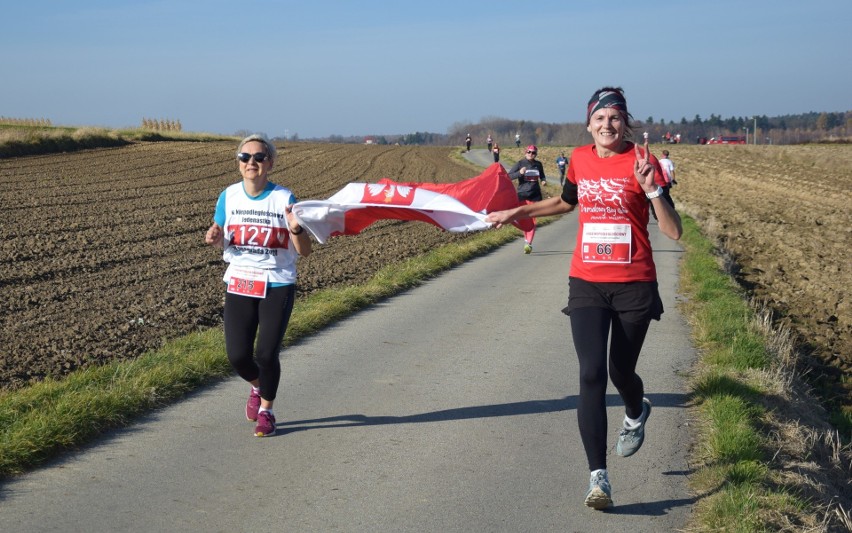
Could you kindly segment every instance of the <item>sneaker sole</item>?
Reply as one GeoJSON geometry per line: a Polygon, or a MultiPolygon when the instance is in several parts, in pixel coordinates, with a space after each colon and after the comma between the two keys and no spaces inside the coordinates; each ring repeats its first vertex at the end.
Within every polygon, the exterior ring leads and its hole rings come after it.
{"type": "Polygon", "coordinates": [[[610,507],[613,503],[611,497],[609,496],[603,491],[595,487],[585,499],[585,505],[593,509],[600,510],[610,507]]]}

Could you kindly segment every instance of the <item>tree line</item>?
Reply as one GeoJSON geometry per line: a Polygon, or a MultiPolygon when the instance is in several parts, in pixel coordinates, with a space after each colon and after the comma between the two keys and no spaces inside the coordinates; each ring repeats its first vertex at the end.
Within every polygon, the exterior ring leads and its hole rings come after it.
{"type": "MultiPolygon", "coordinates": [[[[634,118],[634,135],[638,138],[647,131],[652,142],[660,142],[668,136],[674,137],[679,134],[682,143],[696,143],[699,139],[733,135],[748,136],[749,142],[754,143],[756,132],[758,144],[793,144],[825,141],[852,142],[852,111],[835,113],[831,112],[776,116],[730,117],[726,119],[714,114],[705,119],[697,115],[691,120],[684,118],[677,122],[649,117],[644,120],[634,118]]],[[[590,139],[584,123],[550,123],[508,119],[496,117],[486,117],[475,123],[464,122],[453,124],[448,133],[448,144],[463,144],[466,135],[470,133],[476,145],[483,145],[489,133],[501,146],[514,143],[515,134],[519,134],[523,144],[534,144],[575,146],[588,143],[590,139]]]]}
{"type": "MultiPolygon", "coordinates": [[[[764,116],[723,118],[719,115],[712,114],[707,119],[697,115],[691,120],[684,117],[678,121],[659,119],[650,116],[643,120],[634,117],[635,133],[638,139],[646,130],[652,142],[662,142],[668,133],[673,138],[679,134],[681,143],[696,143],[700,139],[733,135],[748,136],[749,143],[766,144],[794,144],[816,142],[852,142],[852,111],[840,112],[813,112],[772,117],[764,116]]],[[[484,117],[478,123],[466,122],[453,123],[446,134],[427,132],[417,132],[394,135],[365,135],[350,136],[332,135],[326,138],[306,139],[320,142],[419,145],[463,145],[467,133],[471,134],[474,145],[485,145],[487,136],[491,135],[494,141],[503,146],[513,145],[516,134],[520,135],[521,143],[557,146],[575,146],[589,143],[589,136],[584,123],[552,123],[510,119],[499,117],[484,117]]],[[[300,139],[295,134],[289,138],[275,138],[279,141],[295,141],[300,139]]]]}

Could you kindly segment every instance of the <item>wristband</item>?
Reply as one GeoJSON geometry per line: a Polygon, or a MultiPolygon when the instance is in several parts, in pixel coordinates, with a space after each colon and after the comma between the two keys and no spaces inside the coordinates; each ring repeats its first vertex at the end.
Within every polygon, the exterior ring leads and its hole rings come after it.
{"type": "Polygon", "coordinates": [[[651,193],[646,193],[646,198],[651,199],[657,198],[663,195],[664,191],[663,187],[658,186],[657,190],[655,192],[651,193]]]}
{"type": "Polygon", "coordinates": [[[288,227],[288,229],[292,235],[297,235],[301,234],[304,230],[304,228],[300,226],[298,231],[294,231],[288,227]]]}

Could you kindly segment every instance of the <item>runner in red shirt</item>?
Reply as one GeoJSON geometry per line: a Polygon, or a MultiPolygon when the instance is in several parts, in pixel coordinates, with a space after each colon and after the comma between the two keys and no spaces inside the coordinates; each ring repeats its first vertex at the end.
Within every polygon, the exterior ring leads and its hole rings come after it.
{"type": "Polygon", "coordinates": [[[648,230],[650,200],[657,213],[660,232],[675,240],[680,239],[682,228],[679,215],[664,198],[664,178],[658,161],[649,151],[647,139],[643,149],[629,140],[634,132],[622,88],[605,87],[595,92],[587,106],[587,128],[595,143],[574,149],[561,196],[491,214],[486,219],[497,227],[520,219],[569,213],[579,206],[579,227],[569,275],[569,303],[563,311],[570,316],[574,344],[580,367],[580,396],[577,409],[578,423],[591,474],[584,504],[599,510],[612,505],[611,486],[608,477],[606,458],[607,421],[605,399],[608,372],[625,405],[625,421],[616,443],[616,454],[626,457],[638,451],[644,441],[645,425],[652,406],[644,396],[643,382],[636,372],[636,364],[651,320],[659,320],[663,309],[658,289],[648,230]]]}

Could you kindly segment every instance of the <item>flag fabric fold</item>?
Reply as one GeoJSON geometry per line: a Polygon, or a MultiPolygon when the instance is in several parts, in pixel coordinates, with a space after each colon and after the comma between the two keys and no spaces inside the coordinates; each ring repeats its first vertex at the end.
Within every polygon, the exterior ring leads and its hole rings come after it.
{"type": "MultiPolygon", "coordinates": [[[[478,231],[492,227],[485,219],[487,213],[516,207],[520,204],[513,184],[502,165],[495,163],[478,176],[455,183],[442,184],[432,183],[398,182],[385,178],[376,183],[351,183],[326,200],[307,200],[296,203],[292,208],[301,226],[307,229],[318,242],[325,243],[332,236],[357,234],[378,220],[390,219],[423,221],[452,232],[478,231]]],[[[529,218],[514,224],[521,229],[530,229],[533,224],[529,218]]]]}

